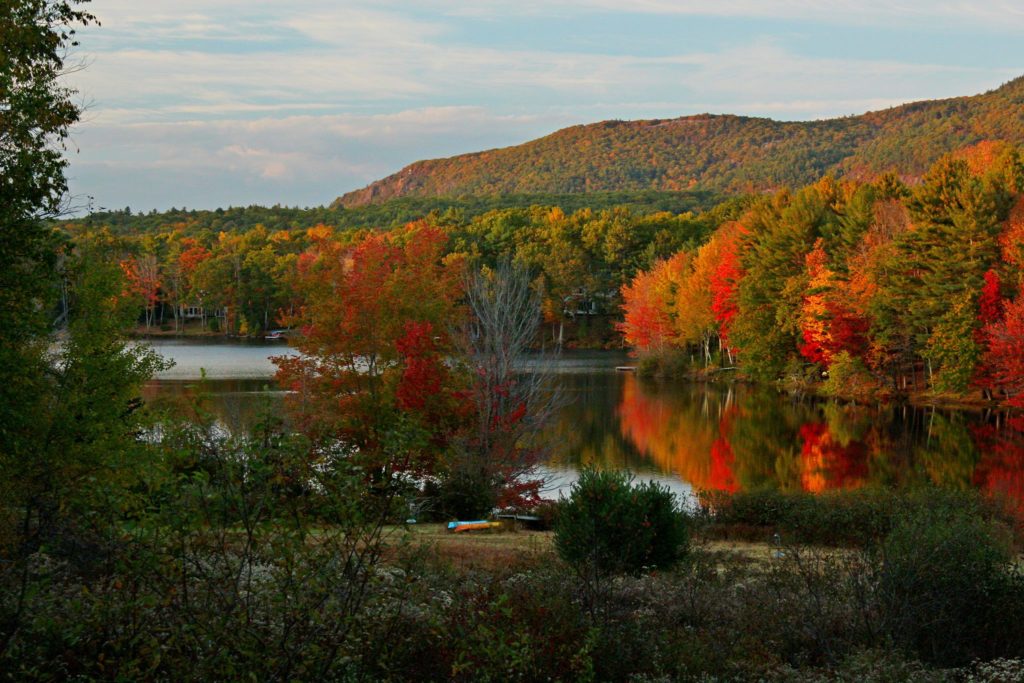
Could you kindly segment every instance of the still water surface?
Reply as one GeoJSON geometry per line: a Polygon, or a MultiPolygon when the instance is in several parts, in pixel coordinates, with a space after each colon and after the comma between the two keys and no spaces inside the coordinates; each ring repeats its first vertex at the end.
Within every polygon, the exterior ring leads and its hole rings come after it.
{"type": "MultiPolygon", "coordinates": [[[[796,400],[769,389],[741,385],[732,387],[640,380],[631,373],[616,372],[614,367],[628,362],[625,354],[610,352],[567,352],[557,361],[556,379],[565,397],[564,406],[549,430],[555,450],[545,468],[551,497],[574,481],[576,472],[584,465],[630,469],[641,479],[655,479],[688,496],[696,489],[745,490],[761,488],[815,492],[872,485],[905,487],[928,483],[958,488],[975,487],[1010,497],[1024,508],[1024,416],[997,411],[952,411],[905,407],[855,407],[820,401],[796,400]]],[[[201,369],[205,369],[212,410],[228,430],[244,430],[258,419],[261,410],[278,408],[285,394],[273,384],[271,356],[295,353],[283,343],[264,344],[158,341],[152,347],[177,365],[159,375],[145,390],[148,401],[163,404],[184,400],[194,394],[201,369]]]]}

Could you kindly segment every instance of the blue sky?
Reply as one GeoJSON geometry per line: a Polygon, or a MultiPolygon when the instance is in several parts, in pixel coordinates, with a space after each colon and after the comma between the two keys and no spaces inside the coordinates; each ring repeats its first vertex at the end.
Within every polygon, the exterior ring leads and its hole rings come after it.
{"type": "Polygon", "coordinates": [[[856,114],[909,101],[979,93],[1024,73],[1019,37],[1024,29],[1024,2],[926,0],[490,0],[93,0],[91,8],[103,25],[83,31],[78,54],[87,67],[67,77],[88,108],[74,135],[69,174],[74,195],[93,198],[94,208],[211,208],[252,204],[319,205],[415,161],[519,143],[570,125],[609,119],[665,118],[698,113],[732,113],[800,120],[856,114]]]}

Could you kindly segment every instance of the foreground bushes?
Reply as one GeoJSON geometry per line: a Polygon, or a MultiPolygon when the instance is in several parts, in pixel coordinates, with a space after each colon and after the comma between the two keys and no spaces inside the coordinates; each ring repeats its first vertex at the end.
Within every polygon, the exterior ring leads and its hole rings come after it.
{"type": "Polygon", "coordinates": [[[389,648],[390,659],[368,662],[370,678],[494,680],[908,681],[1019,680],[1024,679],[1024,593],[993,529],[969,515],[956,519],[913,517],[899,523],[876,552],[786,547],[770,561],[754,563],[726,553],[695,549],[674,571],[607,577],[598,610],[591,613],[579,575],[548,561],[528,571],[456,574],[425,572],[406,596],[405,614],[415,614],[416,632],[405,631],[404,650],[389,648]]]}
{"type": "Polygon", "coordinates": [[[668,568],[680,560],[688,551],[689,537],[686,519],[679,508],[675,495],[665,487],[653,482],[634,484],[632,476],[625,472],[585,469],[572,487],[570,497],[561,504],[555,529],[555,545],[561,558],[581,572],[601,574],[627,573],[636,574],[648,568],[668,568]]]}
{"type": "Polygon", "coordinates": [[[954,665],[975,659],[988,659],[1007,652],[1021,652],[1024,647],[1023,633],[1016,622],[1024,617],[1024,585],[1018,572],[1012,568],[1013,557],[1006,538],[1001,538],[997,530],[970,509],[919,505],[900,517],[879,548],[878,575],[875,582],[883,627],[893,640],[926,660],[940,664],[954,665]]]}
{"type": "Polygon", "coordinates": [[[778,532],[784,541],[822,545],[861,546],[873,545],[886,536],[902,519],[919,514],[928,514],[935,518],[962,513],[1001,526],[1013,526],[1016,520],[994,501],[982,499],[972,492],[931,489],[907,492],[878,488],[818,493],[768,491],[732,492],[704,491],[698,495],[700,515],[706,524],[705,531],[714,537],[734,535],[755,540],[767,540],[778,532]]]}
{"type": "MultiPolygon", "coordinates": [[[[266,516],[279,492],[280,476],[263,477],[247,463],[243,472],[227,458],[223,470],[182,481],[182,493],[194,497],[197,520],[166,517],[161,524],[108,539],[101,561],[77,567],[55,549],[35,552],[29,565],[31,591],[23,597],[4,584],[0,602],[25,600],[27,617],[0,653],[0,679],[235,680],[415,681],[660,680],[880,681],[1020,680],[1024,675],[1024,586],[1014,565],[1004,528],[986,505],[969,496],[926,491],[907,497],[864,493],[817,527],[820,535],[862,515],[880,521],[860,527],[878,534],[867,547],[811,549],[787,543],[762,560],[711,550],[677,534],[681,517],[670,494],[654,485],[637,486],[621,475],[586,474],[559,513],[558,526],[562,544],[585,551],[587,539],[598,544],[598,553],[567,556],[575,562],[602,557],[599,591],[588,572],[562,562],[551,552],[535,552],[534,560],[483,571],[451,568],[432,550],[399,544],[377,545],[372,535],[266,516]],[[646,534],[663,523],[670,532],[646,534]]],[[[757,510],[772,522],[812,519],[810,502],[737,496],[748,521],[757,510]]]]}

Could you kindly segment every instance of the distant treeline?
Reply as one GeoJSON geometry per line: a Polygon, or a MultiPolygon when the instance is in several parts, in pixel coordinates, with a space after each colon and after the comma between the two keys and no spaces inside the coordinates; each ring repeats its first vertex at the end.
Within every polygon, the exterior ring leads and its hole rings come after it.
{"type": "Polygon", "coordinates": [[[89,229],[106,228],[116,235],[134,236],[179,230],[189,235],[206,231],[246,231],[260,225],[271,231],[304,229],[320,225],[329,225],[339,230],[360,229],[388,229],[428,217],[441,218],[447,222],[469,220],[491,211],[538,206],[557,207],[568,213],[580,210],[625,209],[637,214],[698,212],[712,208],[725,199],[720,195],[706,191],[672,191],[646,191],[601,192],[556,194],[527,194],[428,198],[414,197],[395,199],[384,203],[346,209],[337,204],[327,207],[250,206],[211,210],[195,210],[172,208],[166,211],[134,212],[129,208],[94,212],[73,222],[89,229]]]}
{"type": "Polygon", "coordinates": [[[301,303],[294,289],[295,266],[301,255],[325,237],[350,246],[370,233],[418,221],[442,228],[449,238],[449,255],[466,255],[472,264],[492,266],[507,257],[528,267],[544,297],[544,309],[554,338],[600,346],[616,338],[612,324],[619,314],[619,289],[637,273],[680,249],[697,247],[723,222],[739,217],[751,200],[736,197],[704,211],[715,199],[705,193],[661,193],[647,192],[548,197],[521,197],[454,199],[447,202],[408,200],[354,210],[247,207],[212,211],[173,211],[137,215],[128,210],[93,214],[78,221],[64,223],[59,227],[75,240],[99,240],[122,254],[122,266],[144,306],[139,318],[148,328],[181,331],[185,323],[226,333],[253,334],[278,327],[281,312],[294,312],[301,303]]]}

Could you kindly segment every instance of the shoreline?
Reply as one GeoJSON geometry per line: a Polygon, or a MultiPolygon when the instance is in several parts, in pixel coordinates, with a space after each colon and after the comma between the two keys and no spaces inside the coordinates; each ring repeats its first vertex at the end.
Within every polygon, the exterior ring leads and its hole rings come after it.
{"type": "Polygon", "coordinates": [[[1024,412],[1024,408],[1012,405],[1005,400],[984,399],[980,394],[975,397],[933,393],[927,390],[877,396],[868,400],[850,395],[829,395],[822,392],[822,383],[803,384],[798,387],[785,386],[786,380],[777,380],[773,382],[760,382],[741,376],[739,367],[711,370],[688,370],[681,374],[635,372],[638,378],[645,381],[682,382],[723,386],[741,385],[772,388],[782,394],[797,398],[811,398],[818,401],[869,407],[897,407],[905,405],[917,408],[930,408],[954,411],[977,412],[988,410],[1007,412],[1024,412]],[[724,372],[731,373],[725,377],[720,375],[724,372]]]}

